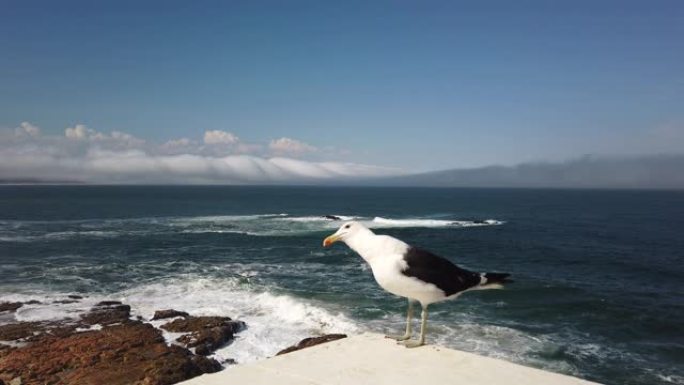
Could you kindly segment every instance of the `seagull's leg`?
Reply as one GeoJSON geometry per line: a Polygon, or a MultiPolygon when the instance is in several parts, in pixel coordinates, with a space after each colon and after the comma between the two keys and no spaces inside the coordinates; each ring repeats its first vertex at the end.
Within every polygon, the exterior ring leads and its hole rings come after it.
{"type": "Polygon", "coordinates": [[[426,329],[428,314],[428,305],[422,305],[421,322],[421,328],[419,340],[415,341],[416,340],[408,340],[403,343],[408,348],[414,348],[425,344],[425,339],[426,329]]]}
{"type": "Polygon", "coordinates": [[[408,302],[406,329],[405,334],[400,336],[396,335],[387,335],[386,338],[390,338],[399,341],[404,341],[410,339],[412,334],[412,325],[411,325],[413,317],[413,302],[409,297],[408,302]]]}

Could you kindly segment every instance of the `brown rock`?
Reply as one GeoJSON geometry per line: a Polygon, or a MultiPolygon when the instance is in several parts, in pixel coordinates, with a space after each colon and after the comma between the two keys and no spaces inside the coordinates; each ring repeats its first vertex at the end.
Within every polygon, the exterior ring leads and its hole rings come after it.
{"type": "Polygon", "coordinates": [[[56,300],[51,303],[56,304],[68,304],[75,303],[79,302],[79,301],[71,299],[65,299],[63,300],[56,300]]]}
{"type": "MultiPolygon", "coordinates": [[[[7,345],[1,344],[0,345],[0,358],[1,358],[6,355],[10,353],[9,352],[15,349],[16,348],[7,345]]],[[[1,382],[0,385],[2,385],[1,382]]]]}
{"type": "Polygon", "coordinates": [[[156,320],[177,317],[179,316],[187,318],[189,315],[187,312],[174,310],[175,309],[168,309],[166,310],[159,310],[155,311],[154,315],[152,319],[152,320],[156,320]]]}
{"type": "Polygon", "coordinates": [[[348,337],[344,334],[328,334],[323,336],[306,338],[302,340],[297,344],[289,347],[278,352],[276,355],[284,354],[299,350],[313,346],[324,343],[348,337]]]}
{"type": "Polygon", "coordinates": [[[23,302],[1,302],[0,305],[0,312],[6,312],[4,311],[10,312],[14,312],[19,308],[23,306],[23,302]]]}
{"type": "Polygon", "coordinates": [[[83,314],[81,315],[81,319],[85,324],[92,325],[96,324],[107,325],[118,323],[125,323],[130,321],[130,311],[131,309],[129,305],[124,305],[117,301],[105,301],[99,303],[93,307],[89,313],[83,314]]]}
{"type": "Polygon", "coordinates": [[[108,307],[117,305],[121,305],[123,304],[119,301],[101,301],[94,306],[97,307],[108,307]]]}
{"type": "Polygon", "coordinates": [[[19,322],[19,323],[0,325],[0,340],[5,341],[14,341],[31,337],[38,333],[44,333],[46,327],[46,323],[40,322],[19,322]]]}
{"type": "Polygon", "coordinates": [[[183,319],[177,319],[160,327],[171,332],[189,333],[178,338],[177,341],[182,343],[187,347],[195,347],[195,354],[205,355],[209,355],[217,349],[222,346],[233,340],[234,334],[245,327],[244,321],[234,321],[227,317],[212,317],[205,316],[201,317],[190,317],[183,319]]]}
{"type": "Polygon", "coordinates": [[[208,316],[202,316],[196,317],[192,316],[184,319],[177,319],[160,326],[161,328],[171,332],[192,332],[208,328],[209,328],[231,324],[232,319],[228,317],[208,316]]]}
{"type": "Polygon", "coordinates": [[[37,341],[47,335],[56,336],[66,336],[72,334],[77,327],[81,325],[64,320],[64,321],[49,322],[45,321],[41,322],[21,322],[10,324],[0,325],[0,340],[5,341],[15,341],[20,340],[26,342],[30,342],[37,341]]]}
{"type": "Polygon", "coordinates": [[[220,370],[220,364],[214,360],[194,355],[188,350],[178,346],[168,346],[159,330],[148,324],[131,321],[125,324],[106,327],[102,330],[77,333],[64,337],[46,336],[41,341],[22,348],[12,350],[8,353],[0,356],[0,380],[7,382],[21,376],[25,385],[52,384],[62,383],[67,384],[97,385],[101,384],[120,385],[128,384],[163,385],[171,384],[188,379],[201,374],[220,370]]]}

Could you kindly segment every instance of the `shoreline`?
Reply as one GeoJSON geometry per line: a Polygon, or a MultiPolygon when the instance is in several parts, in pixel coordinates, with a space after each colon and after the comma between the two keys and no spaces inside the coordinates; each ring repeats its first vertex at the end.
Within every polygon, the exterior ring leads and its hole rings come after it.
{"type": "MultiPolygon", "coordinates": [[[[215,351],[233,342],[234,336],[245,330],[245,323],[225,316],[200,316],[173,309],[157,310],[152,317],[133,316],[129,305],[110,300],[100,302],[78,317],[52,321],[19,321],[0,326],[0,385],[18,382],[30,385],[51,382],[89,384],[165,384],[208,385],[234,383],[330,384],[368,384],[389,383],[393,385],[412,384],[428,375],[431,384],[452,384],[454,378],[467,379],[468,384],[488,384],[505,382],[509,385],[565,384],[597,384],[586,380],[431,344],[410,350],[379,334],[368,332],[354,335],[330,334],[307,338],[292,346],[286,347],[268,358],[238,365],[235,359],[216,360],[215,351]]],[[[40,304],[38,300],[0,303],[0,313],[12,314],[25,305],[40,304]]],[[[78,303],[86,298],[72,295],[53,303],[60,304],[78,303]]]]}
{"type": "Polygon", "coordinates": [[[410,385],[417,383],[444,384],[462,383],[472,385],[487,385],[499,383],[510,385],[598,385],[598,383],[566,375],[529,367],[502,360],[433,345],[426,345],[418,348],[408,349],[376,333],[364,333],[251,363],[240,365],[215,373],[202,375],[180,383],[184,385],[216,385],[234,383],[265,384],[278,383],[282,385],[307,384],[327,385],[338,384],[377,384],[410,385]]]}
{"type": "MultiPolygon", "coordinates": [[[[87,311],[60,320],[40,321],[18,321],[0,325],[0,385],[15,384],[36,385],[50,383],[89,385],[109,384],[114,385],[144,384],[149,385],[170,385],[206,373],[213,373],[236,363],[233,359],[217,360],[213,353],[218,349],[233,342],[235,334],[247,328],[245,322],[225,316],[193,316],[186,312],[172,309],[157,310],[152,317],[146,318],[132,315],[130,305],[113,300],[99,301],[87,311]]],[[[0,302],[0,313],[12,314],[25,305],[41,304],[36,300],[25,302],[0,302]]],[[[66,304],[79,302],[85,298],[76,294],[52,303],[66,304]]]]}

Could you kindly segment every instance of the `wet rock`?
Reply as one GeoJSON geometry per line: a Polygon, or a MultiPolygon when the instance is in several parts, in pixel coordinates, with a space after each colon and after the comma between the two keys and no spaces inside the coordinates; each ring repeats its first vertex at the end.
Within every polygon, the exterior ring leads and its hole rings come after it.
{"type": "Polygon", "coordinates": [[[79,295],[68,295],[67,297],[70,299],[78,300],[83,299],[83,297],[79,295]]]}
{"type": "Polygon", "coordinates": [[[51,303],[56,304],[68,304],[75,303],[79,302],[79,301],[71,299],[66,299],[64,300],[56,300],[51,303]]]}
{"type": "Polygon", "coordinates": [[[46,324],[42,322],[19,322],[19,323],[0,325],[0,340],[5,341],[14,341],[31,337],[39,333],[44,333],[46,328],[46,324]]]}
{"type": "Polygon", "coordinates": [[[168,309],[166,310],[159,310],[155,311],[154,315],[152,319],[152,320],[156,320],[169,318],[178,317],[178,316],[187,318],[189,315],[187,312],[174,310],[175,309],[168,309]]]}
{"type": "Polygon", "coordinates": [[[94,306],[97,307],[109,307],[117,305],[121,305],[123,304],[119,301],[101,301],[94,306]]]}
{"type": "Polygon", "coordinates": [[[348,337],[344,334],[328,334],[323,336],[306,338],[302,340],[297,344],[289,347],[278,352],[276,355],[280,355],[303,349],[320,344],[333,341],[348,337]]]}
{"type": "Polygon", "coordinates": [[[337,216],[331,215],[324,215],[323,217],[326,219],[338,221],[342,219],[341,218],[337,216]]]}
{"type": "Polygon", "coordinates": [[[28,305],[41,304],[41,302],[37,300],[31,300],[26,302],[23,304],[28,305]]]}
{"type": "Polygon", "coordinates": [[[27,385],[40,384],[55,384],[59,383],[91,385],[100,384],[120,385],[129,384],[166,385],[182,381],[201,374],[218,371],[222,368],[217,361],[193,354],[188,350],[176,345],[168,346],[159,330],[148,324],[132,321],[125,324],[105,327],[103,330],[74,333],[66,337],[46,336],[38,343],[34,343],[22,348],[14,349],[0,356],[0,379],[6,383],[20,377],[27,385]]]}
{"type": "Polygon", "coordinates": [[[240,321],[234,321],[229,317],[207,316],[200,316],[196,317],[192,316],[184,319],[177,319],[161,326],[161,328],[171,332],[192,332],[213,327],[229,325],[236,328],[236,332],[239,328],[239,324],[245,324],[240,321]]]}
{"type": "Polygon", "coordinates": [[[81,315],[82,322],[88,325],[100,324],[103,325],[109,325],[117,323],[125,323],[130,321],[130,311],[131,309],[129,305],[125,305],[117,301],[103,301],[94,306],[89,313],[81,315]]]}
{"type": "MultiPolygon", "coordinates": [[[[8,354],[13,350],[17,348],[9,346],[8,345],[0,344],[0,359],[4,356],[8,354]]],[[[2,385],[2,383],[0,383],[0,385],[2,385]]]]}
{"type": "Polygon", "coordinates": [[[10,312],[14,312],[25,304],[21,303],[23,302],[1,302],[0,305],[0,312],[6,312],[4,311],[10,312]]]}
{"type": "Polygon", "coordinates": [[[31,342],[40,340],[43,336],[48,335],[60,337],[72,334],[79,325],[75,323],[71,323],[66,321],[60,322],[21,322],[10,324],[0,325],[0,341],[26,341],[31,342]]]}
{"type": "Polygon", "coordinates": [[[227,317],[217,317],[203,316],[201,317],[190,317],[182,319],[177,319],[161,326],[162,329],[172,332],[189,333],[178,338],[177,341],[185,345],[186,347],[195,348],[195,353],[201,355],[209,355],[217,349],[233,340],[235,333],[243,329],[246,325],[241,321],[234,321],[227,317]]]}
{"type": "Polygon", "coordinates": [[[213,373],[219,371],[223,369],[223,367],[218,361],[214,359],[210,359],[206,357],[197,355],[192,355],[191,360],[192,364],[196,366],[204,373],[213,373]]]}
{"type": "MultiPolygon", "coordinates": [[[[74,323],[51,323],[47,326],[45,330],[45,334],[56,337],[65,337],[70,335],[77,331],[75,330],[80,327],[84,327],[85,326],[80,324],[74,323]]],[[[28,341],[39,341],[43,336],[43,334],[39,334],[35,336],[28,339],[28,341]]]]}

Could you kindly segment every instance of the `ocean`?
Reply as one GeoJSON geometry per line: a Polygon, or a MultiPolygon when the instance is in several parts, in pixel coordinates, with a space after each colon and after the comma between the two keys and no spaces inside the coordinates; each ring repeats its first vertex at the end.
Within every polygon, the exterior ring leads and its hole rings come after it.
{"type": "Polygon", "coordinates": [[[0,302],[37,299],[43,303],[21,307],[14,315],[0,316],[0,322],[59,319],[77,314],[103,299],[119,300],[131,305],[133,314],[150,318],[154,310],[172,308],[200,315],[225,315],[246,321],[248,326],[233,343],[217,351],[218,359],[234,358],[240,363],[262,359],[308,336],[324,333],[402,332],[406,302],[379,289],[364,261],[341,243],[324,249],[320,243],[342,223],[324,218],[325,214],[361,221],[378,231],[430,250],[472,270],[510,272],[515,282],[505,289],[470,292],[456,300],[431,306],[428,342],[610,384],[684,384],[684,191],[370,188],[337,187],[115,186],[0,186],[0,302]],[[55,304],[51,301],[75,294],[87,297],[78,303],[55,304]]]}

